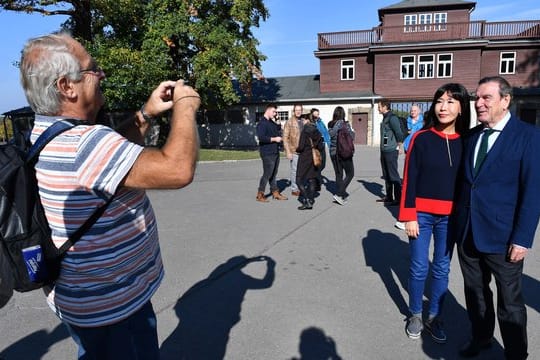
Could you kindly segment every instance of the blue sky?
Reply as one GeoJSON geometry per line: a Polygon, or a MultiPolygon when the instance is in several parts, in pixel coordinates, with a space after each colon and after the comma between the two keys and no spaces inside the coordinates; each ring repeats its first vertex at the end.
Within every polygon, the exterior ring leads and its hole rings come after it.
{"type": "MultiPolygon", "coordinates": [[[[317,48],[317,33],[351,30],[366,30],[378,25],[378,9],[394,4],[401,0],[373,0],[369,1],[347,0],[296,0],[292,1],[278,0],[265,0],[265,4],[269,10],[270,16],[266,22],[262,22],[259,28],[254,30],[254,34],[261,42],[259,50],[269,58],[262,64],[264,75],[268,77],[315,74],[319,74],[319,64],[313,53],[317,48]]],[[[22,47],[27,39],[57,30],[66,17],[19,14],[3,11],[0,14],[0,78],[0,114],[27,104],[19,82],[19,70],[12,64],[19,60],[22,47]]],[[[476,0],[476,8],[471,15],[472,20],[503,21],[540,19],[540,5],[537,0],[521,0],[517,1],[499,0],[476,0]]]]}

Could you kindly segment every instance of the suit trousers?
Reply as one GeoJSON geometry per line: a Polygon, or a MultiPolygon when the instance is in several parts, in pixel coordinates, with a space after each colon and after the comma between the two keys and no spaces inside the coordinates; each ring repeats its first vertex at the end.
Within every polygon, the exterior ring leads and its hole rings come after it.
{"type": "Polygon", "coordinates": [[[382,173],[385,183],[386,197],[387,201],[393,201],[400,202],[401,198],[401,180],[400,175],[398,169],[398,158],[399,154],[398,150],[385,152],[381,150],[381,154],[380,158],[382,173]]]}
{"type": "Polygon", "coordinates": [[[522,282],[523,260],[514,264],[507,260],[507,254],[499,254],[483,253],[477,250],[473,241],[470,231],[464,243],[458,246],[458,253],[460,265],[464,279],[465,297],[468,315],[471,322],[473,341],[483,342],[493,338],[495,323],[495,315],[493,299],[493,294],[489,286],[492,276],[494,276],[497,290],[497,317],[505,350],[506,359],[526,359],[528,355],[527,350],[527,316],[522,291],[522,282]]]}

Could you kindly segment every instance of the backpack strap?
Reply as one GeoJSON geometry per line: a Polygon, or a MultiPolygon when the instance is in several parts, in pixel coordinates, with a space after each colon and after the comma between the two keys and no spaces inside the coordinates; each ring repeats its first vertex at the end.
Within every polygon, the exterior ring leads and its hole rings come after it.
{"type": "Polygon", "coordinates": [[[77,120],[71,119],[64,119],[55,122],[50,126],[40,135],[36,141],[28,151],[26,161],[28,162],[37,161],[37,157],[46,145],[53,139],[60,134],[82,123],[82,122],[77,120]]]}
{"type": "Polygon", "coordinates": [[[112,201],[115,195],[114,194],[101,206],[86,220],[84,224],[79,227],[58,250],[62,257],[64,256],[68,249],[72,247],[95,223],[98,219],[102,216],[106,209],[112,201]]]}
{"type": "MultiPolygon", "coordinates": [[[[37,162],[37,158],[42,150],[50,141],[60,134],[78,125],[83,124],[83,122],[79,120],[69,119],[64,119],[55,122],[44,131],[38,138],[28,152],[26,160],[28,162],[37,162]]],[[[92,215],[80,226],[58,250],[59,254],[63,257],[69,248],[81,238],[83,234],[87,232],[103,214],[106,209],[115,196],[113,194],[103,205],[96,209],[92,215]]]]}

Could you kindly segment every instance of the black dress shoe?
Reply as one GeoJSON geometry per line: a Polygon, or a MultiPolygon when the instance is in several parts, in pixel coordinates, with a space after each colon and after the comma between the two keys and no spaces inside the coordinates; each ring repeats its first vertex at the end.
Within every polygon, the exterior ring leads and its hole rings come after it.
{"type": "Polygon", "coordinates": [[[486,341],[480,341],[472,340],[468,343],[462,348],[460,349],[459,354],[461,357],[465,358],[469,358],[477,356],[481,351],[489,348],[492,344],[492,339],[490,339],[486,341]]]}

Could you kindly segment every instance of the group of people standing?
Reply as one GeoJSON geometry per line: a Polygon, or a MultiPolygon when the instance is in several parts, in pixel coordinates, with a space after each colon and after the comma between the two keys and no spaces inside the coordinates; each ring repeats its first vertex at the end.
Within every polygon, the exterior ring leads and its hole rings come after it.
{"type": "MultiPolygon", "coordinates": [[[[527,359],[526,311],[522,291],[522,275],[524,258],[533,241],[540,214],[540,168],[534,163],[540,152],[540,130],[513,117],[509,111],[513,90],[505,78],[496,76],[480,79],[474,99],[463,85],[456,83],[444,84],[435,91],[430,108],[426,114],[421,114],[418,106],[413,104],[408,122],[409,133],[404,133],[397,117],[390,111],[391,103],[385,99],[378,100],[378,109],[383,118],[381,125],[381,165],[387,196],[378,200],[388,205],[399,206],[398,222],[409,238],[410,260],[408,287],[410,315],[405,328],[407,336],[417,340],[425,328],[436,342],[445,343],[447,339],[441,314],[448,287],[451,258],[455,244],[464,281],[467,310],[472,327],[472,338],[459,352],[461,357],[474,357],[491,345],[497,316],[507,359],[527,359]],[[430,291],[425,322],[423,315],[423,297],[430,266],[429,253],[432,236],[433,244],[430,291]],[[403,185],[398,170],[398,155],[406,153],[403,185]],[[471,104],[473,100],[479,125],[471,129],[471,104]],[[497,289],[497,311],[493,302],[493,295],[489,285],[493,276],[497,289]]],[[[353,158],[342,159],[337,152],[337,134],[344,126],[353,138],[354,133],[345,118],[345,109],[337,106],[327,130],[315,109],[305,116],[301,105],[295,105],[292,118],[285,124],[282,138],[280,126],[274,122],[276,107],[270,104],[257,128],[264,171],[256,200],[265,201],[264,192],[268,180],[274,199],[287,199],[279,193],[275,179],[279,162],[279,144],[283,143],[287,158],[290,162],[292,194],[302,197],[301,210],[312,208],[316,191],[320,190],[322,165],[318,169],[313,165],[312,148],[316,148],[324,154],[324,145],[328,146],[336,177],[335,201],[343,206],[347,199],[346,189],[354,175],[353,158]],[[265,160],[271,147],[272,161],[265,160]]]]}
{"type": "Polygon", "coordinates": [[[336,187],[334,199],[340,206],[345,204],[348,196],[346,189],[354,176],[354,167],[352,157],[344,158],[336,152],[338,132],[343,128],[354,141],[354,132],[346,118],[345,110],[340,106],[335,108],[332,120],[328,124],[328,129],[320,117],[318,109],[312,108],[309,114],[304,114],[302,105],[296,103],[293,107],[293,115],[284,125],[282,130],[280,123],[276,122],[277,108],[276,104],[269,104],[257,126],[257,134],[259,142],[259,150],[263,166],[263,174],[260,180],[256,200],[262,202],[269,202],[264,192],[268,183],[274,200],[288,200],[286,196],[282,195],[278,186],[276,177],[279,166],[280,146],[282,145],[290,166],[290,179],[291,195],[298,197],[301,204],[297,209],[306,210],[312,209],[317,192],[321,190],[323,182],[322,171],[326,165],[326,147],[333,165],[336,178],[336,187]],[[314,162],[313,149],[319,150],[322,160],[320,165],[316,166],[314,162]]]}
{"type": "Polygon", "coordinates": [[[513,89],[503,77],[495,76],[481,79],[478,84],[475,99],[471,98],[463,85],[455,83],[446,84],[437,89],[423,126],[411,139],[406,155],[403,186],[398,219],[404,223],[405,231],[409,239],[410,263],[408,287],[410,316],[405,329],[409,338],[418,339],[425,327],[437,343],[447,342],[441,318],[442,307],[448,286],[451,257],[455,243],[464,282],[466,306],[472,329],[472,339],[459,350],[460,356],[466,358],[475,356],[492,345],[496,316],[499,323],[506,359],[527,359],[526,310],[522,293],[522,274],[525,255],[532,244],[540,215],[540,167],[534,163],[540,153],[540,130],[515,118],[509,111],[513,89]],[[430,237],[433,237],[433,256],[431,266],[431,279],[427,320],[423,322],[423,294],[429,268],[430,237]],[[473,100],[479,125],[469,130],[471,118],[470,100],[473,100]],[[497,291],[496,312],[490,285],[493,276],[497,291]]]}

